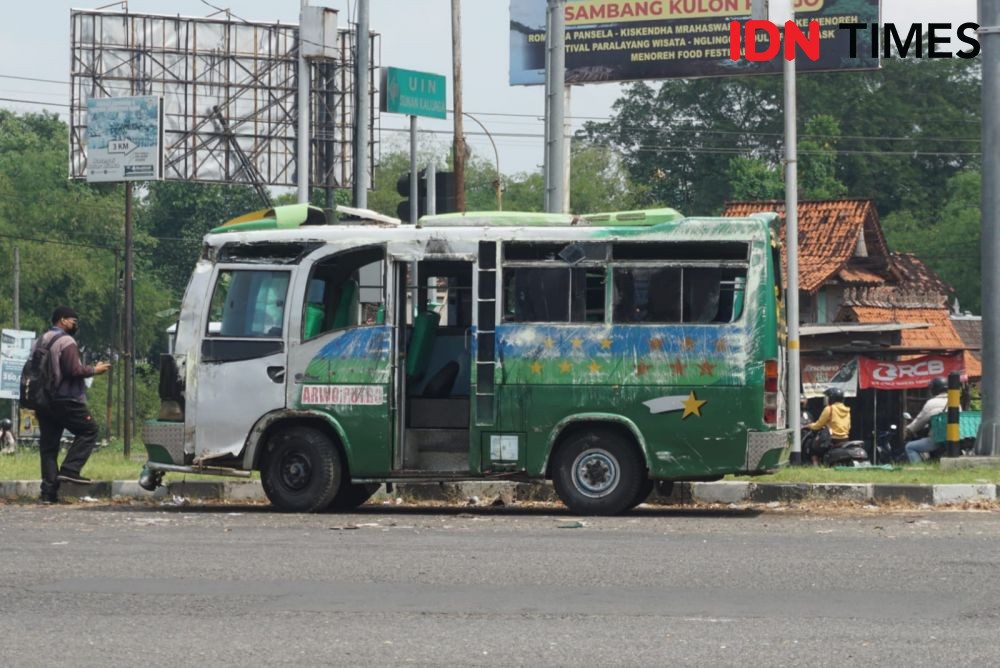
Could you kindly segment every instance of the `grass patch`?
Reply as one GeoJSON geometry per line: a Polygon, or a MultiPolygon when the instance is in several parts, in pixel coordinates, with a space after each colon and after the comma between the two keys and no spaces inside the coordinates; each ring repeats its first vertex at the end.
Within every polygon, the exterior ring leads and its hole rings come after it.
{"type": "Polygon", "coordinates": [[[729,476],[729,480],[746,480],[763,483],[874,483],[897,484],[1000,484],[1000,461],[996,466],[942,470],[938,463],[933,463],[902,466],[894,470],[870,469],[859,468],[846,470],[840,470],[821,467],[786,467],[773,474],[755,477],[729,476]]]}
{"type": "MultiPolygon", "coordinates": [[[[83,475],[96,481],[137,480],[147,458],[145,450],[141,443],[133,443],[130,456],[126,458],[123,452],[121,441],[96,449],[82,471],[83,475]]],[[[41,478],[39,453],[36,447],[21,445],[15,455],[0,455],[0,480],[37,480],[41,478]]],[[[236,480],[236,478],[176,473],[169,473],[164,476],[164,481],[197,480],[236,480]]],[[[259,474],[255,471],[252,479],[259,479],[259,474]]],[[[60,463],[65,453],[65,448],[59,458],[60,463]]]]}

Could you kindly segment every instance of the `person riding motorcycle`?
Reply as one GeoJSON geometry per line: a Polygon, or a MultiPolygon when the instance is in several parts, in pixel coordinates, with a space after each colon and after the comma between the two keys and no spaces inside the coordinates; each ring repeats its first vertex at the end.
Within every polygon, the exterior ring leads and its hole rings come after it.
{"type": "Polygon", "coordinates": [[[839,387],[829,387],[824,393],[827,401],[827,405],[817,420],[807,425],[807,429],[816,432],[810,444],[809,453],[814,465],[819,465],[824,454],[832,448],[848,440],[851,426],[851,417],[850,408],[844,404],[844,393],[839,387]]]}
{"type": "Polygon", "coordinates": [[[931,398],[926,401],[920,413],[906,427],[906,433],[911,439],[905,445],[905,453],[910,463],[918,463],[922,461],[921,453],[929,453],[936,449],[937,444],[929,434],[918,438],[924,431],[929,429],[931,418],[947,410],[947,393],[948,385],[946,379],[940,377],[932,380],[929,386],[931,398]]]}

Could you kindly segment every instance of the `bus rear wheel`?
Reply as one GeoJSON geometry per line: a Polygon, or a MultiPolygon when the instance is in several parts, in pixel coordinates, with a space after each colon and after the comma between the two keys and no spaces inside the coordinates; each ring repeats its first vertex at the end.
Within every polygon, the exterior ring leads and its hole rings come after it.
{"type": "Polygon", "coordinates": [[[645,502],[652,492],[654,485],[654,481],[650,479],[646,478],[641,484],[635,497],[628,507],[629,510],[645,502]]]}
{"type": "Polygon", "coordinates": [[[318,430],[308,427],[297,426],[281,430],[270,439],[261,472],[262,485],[266,495],[273,505],[280,510],[291,512],[315,512],[323,510],[330,505],[342,483],[343,467],[339,452],[327,436],[318,430]]]}
{"type": "Polygon", "coordinates": [[[553,485],[562,502],[574,513],[590,515],[611,515],[618,514],[634,506],[641,492],[645,476],[645,467],[641,457],[632,443],[613,431],[598,428],[573,434],[558,448],[553,464],[553,485]]]}

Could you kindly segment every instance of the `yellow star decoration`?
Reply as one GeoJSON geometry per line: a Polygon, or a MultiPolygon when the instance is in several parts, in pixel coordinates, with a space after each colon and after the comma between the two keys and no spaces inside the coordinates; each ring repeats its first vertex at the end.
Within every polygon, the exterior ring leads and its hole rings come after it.
{"type": "Polygon", "coordinates": [[[592,361],[588,367],[591,373],[597,373],[601,370],[601,366],[596,361],[592,361]]]}
{"type": "Polygon", "coordinates": [[[570,373],[572,369],[572,364],[564,360],[559,366],[561,373],[566,374],[570,373]]]}
{"type": "Polygon", "coordinates": [[[582,346],[583,341],[579,338],[575,338],[571,340],[572,348],[575,349],[580,349],[582,346]]]}
{"type": "Polygon", "coordinates": [[[612,343],[610,339],[611,338],[605,338],[600,341],[601,348],[605,350],[607,350],[611,348],[612,343]]]}
{"type": "Polygon", "coordinates": [[[691,391],[688,398],[682,403],[684,409],[682,419],[685,419],[692,414],[702,418],[701,411],[701,407],[707,403],[707,400],[698,400],[694,391],[691,391]]]}
{"type": "Polygon", "coordinates": [[[547,349],[553,349],[555,346],[555,341],[550,337],[546,337],[543,343],[544,343],[544,347],[547,349]]]}
{"type": "Polygon", "coordinates": [[[542,365],[536,361],[530,365],[531,372],[536,375],[541,373],[542,369],[542,365]]]}

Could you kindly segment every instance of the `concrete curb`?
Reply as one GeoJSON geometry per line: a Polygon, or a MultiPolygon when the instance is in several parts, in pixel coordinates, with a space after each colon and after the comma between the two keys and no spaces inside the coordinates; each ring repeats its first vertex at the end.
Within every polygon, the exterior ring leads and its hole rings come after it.
{"type": "MultiPolygon", "coordinates": [[[[997,484],[943,484],[937,485],[760,483],[740,481],[676,483],[669,497],[654,492],[646,502],[653,505],[775,503],[783,505],[806,501],[842,501],[881,504],[902,502],[911,504],[941,506],[969,503],[996,503],[998,498],[997,484]]],[[[83,485],[64,483],[59,491],[64,498],[75,499],[163,500],[177,498],[207,501],[267,502],[260,481],[174,481],[152,492],[145,491],[134,481],[102,481],[83,485]]],[[[464,482],[395,485],[391,494],[383,487],[372,497],[374,502],[390,501],[397,498],[419,501],[434,501],[464,505],[471,500],[477,505],[513,505],[519,502],[559,502],[551,484],[496,482],[464,482]]],[[[17,481],[0,481],[0,499],[37,499],[39,492],[39,480],[21,480],[17,481]]]]}

